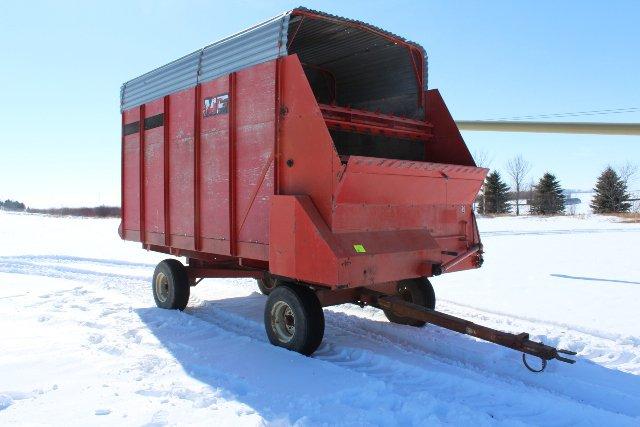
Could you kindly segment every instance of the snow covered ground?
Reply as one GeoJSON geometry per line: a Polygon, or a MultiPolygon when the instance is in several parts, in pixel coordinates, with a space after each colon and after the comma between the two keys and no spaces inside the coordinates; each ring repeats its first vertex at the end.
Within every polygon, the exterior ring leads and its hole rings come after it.
{"type": "Polygon", "coordinates": [[[306,425],[329,424],[362,425],[640,425],[640,265],[636,251],[640,240],[640,224],[621,223],[608,217],[506,218],[481,218],[479,222],[486,251],[484,267],[480,270],[444,275],[433,280],[440,310],[506,331],[531,333],[534,339],[579,352],[575,366],[551,361],[544,374],[532,374],[521,365],[519,353],[432,326],[418,329],[388,323],[378,310],[346,305],[325,309],[327,327],[323,344],[315,355],[309,358],[269,345],[262,325],[264,299],[253,280],[205,280],[193,290],[189,306],[185,313],[155,309],[149,283],[154,266],[164,256],[142,251],[138,245],[118,240],[117,221],[0,213],[0,425],[153,425],[178,424],[225,425],[306,425]]]}

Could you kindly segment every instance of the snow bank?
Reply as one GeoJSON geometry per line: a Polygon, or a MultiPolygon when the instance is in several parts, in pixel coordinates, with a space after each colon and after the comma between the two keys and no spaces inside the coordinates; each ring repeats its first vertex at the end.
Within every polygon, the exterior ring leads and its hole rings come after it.
{"type": "Polygon", "coordinates": [[[262,328],[263,297],[252,279],[207,279],[194,289],[186,312],[163,311],[155,307],[148,284],[155,264],[165,256],[140,250],[139,244],[119,241],[116,220],[66,218],[0,213],[0,306],[0,330],[4,331],[0,359],[0,424],[117,425],[292,425],[342,424],[351,425],[530,425],[640,425],[640,313],[636,306],[640,295],[640,266],[630,250],[639,243],[640,224],[626,224],[609,217],[479,218],[486,254],[483,269],[433,278],[440,310],[510,332],[531,332],[533,338],[580,352],[575,366],[551,362],[544,374],[531,374],[521,366],[519,353],[431,326],[419,329],[390,324],[378,310],[348,305],[327,308],[325,342],[311,359],[270,345],[262,328]]]}

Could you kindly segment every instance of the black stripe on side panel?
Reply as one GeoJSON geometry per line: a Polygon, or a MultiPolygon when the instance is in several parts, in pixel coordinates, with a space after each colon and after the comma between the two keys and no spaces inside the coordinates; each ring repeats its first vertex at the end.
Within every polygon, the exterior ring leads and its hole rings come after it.
{"type": "Polygon", "coordinates": [[[146,118],[144,123],[145,125],[145,130],[147,130],[162,126],[163,126],[164,122],[164,114],[162,113],[157,115],[146,118]]]}
{"type": "MultiPolygon", "coordinates": [[[[145,130],[148,130],[162,126],[163,126],[164,122],[164,114],[162,113],[157,115],[146,118],[144,122],[144,126],[145,130]]],[[[125,124],[123,129],[123,133],[125,136],[133,134],[139,132],[139,121],[138,121],[127,124],[125,124]]]]}
{"type": "Polygon", "coordinates": [[[139,121],[138,121],[127,124],[125,124],[123,128],[123,135],[125,136],[133,134],[138,132],[139,130],[139,121]]]}

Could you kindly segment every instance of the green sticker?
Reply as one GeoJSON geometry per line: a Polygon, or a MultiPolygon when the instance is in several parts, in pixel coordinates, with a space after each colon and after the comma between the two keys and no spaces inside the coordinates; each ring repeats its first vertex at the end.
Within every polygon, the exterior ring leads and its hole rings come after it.
{"type": "Polygon", "coordinates": [[[363,245],[361,244],[354,244],[353,246],[356,252],[359,253],[366,253],[366,251],[363,245]]]}

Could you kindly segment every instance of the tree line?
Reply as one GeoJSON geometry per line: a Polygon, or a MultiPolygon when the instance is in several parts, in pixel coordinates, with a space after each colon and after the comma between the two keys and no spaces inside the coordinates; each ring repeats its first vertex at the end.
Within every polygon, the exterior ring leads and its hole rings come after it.
{"type": "Polygon", "coordinates": [[[25,204],[14,200],[13,200],[8,199],[4,201],[0,200],[0,209],[10,211],[25,211],[26,207],[25,204]]]}
{"type": "MultiPolygon", "coordinates": [[[[530,209],[530,213],[536,215],[555,215],[564,213],[567,201],[563,193],[562,186],[554,174],[547,172],[538,180],[537,184],[532,184],[530,190],[525,192],[522,186],[532,166],[520,155],[508,161],[506,165],[506,171],[513,184],[512,188],[504,182],[499,172],[495,170],[488,175],[483,185],[483,189],[478,199],[478,212],[485,214],[503,214],[512,213],[514,206],[508,201],[515,199],[515,214],[520,215],[520,201],[522,194],[526,196],[530,209]]],[[[628,163],[618,172],[608,165],[598,177],[594,190],[595,194],[590,205],[593,212],[601,214],[630,212],[631,206],[631,197],[627,189],[628,181],[637,171],[637,167],[628,163]]],[[[479,157],[479,165],[485,166],[487,162],[487,155],[482,153],[479,157]]]]}
{"type": "Polygon", "coordinates": [[[24,203],[12,200],[5,200],[4,202],[0,200],[0,210],[19,212],[23,212],[64,216],[99,217],[97,218],[119,217],[121,209],[116,206],[105,206],[103,205],[95,207],[61,208],[45,208],[47,209],[31,208],[27,207],[24,203]]]}

